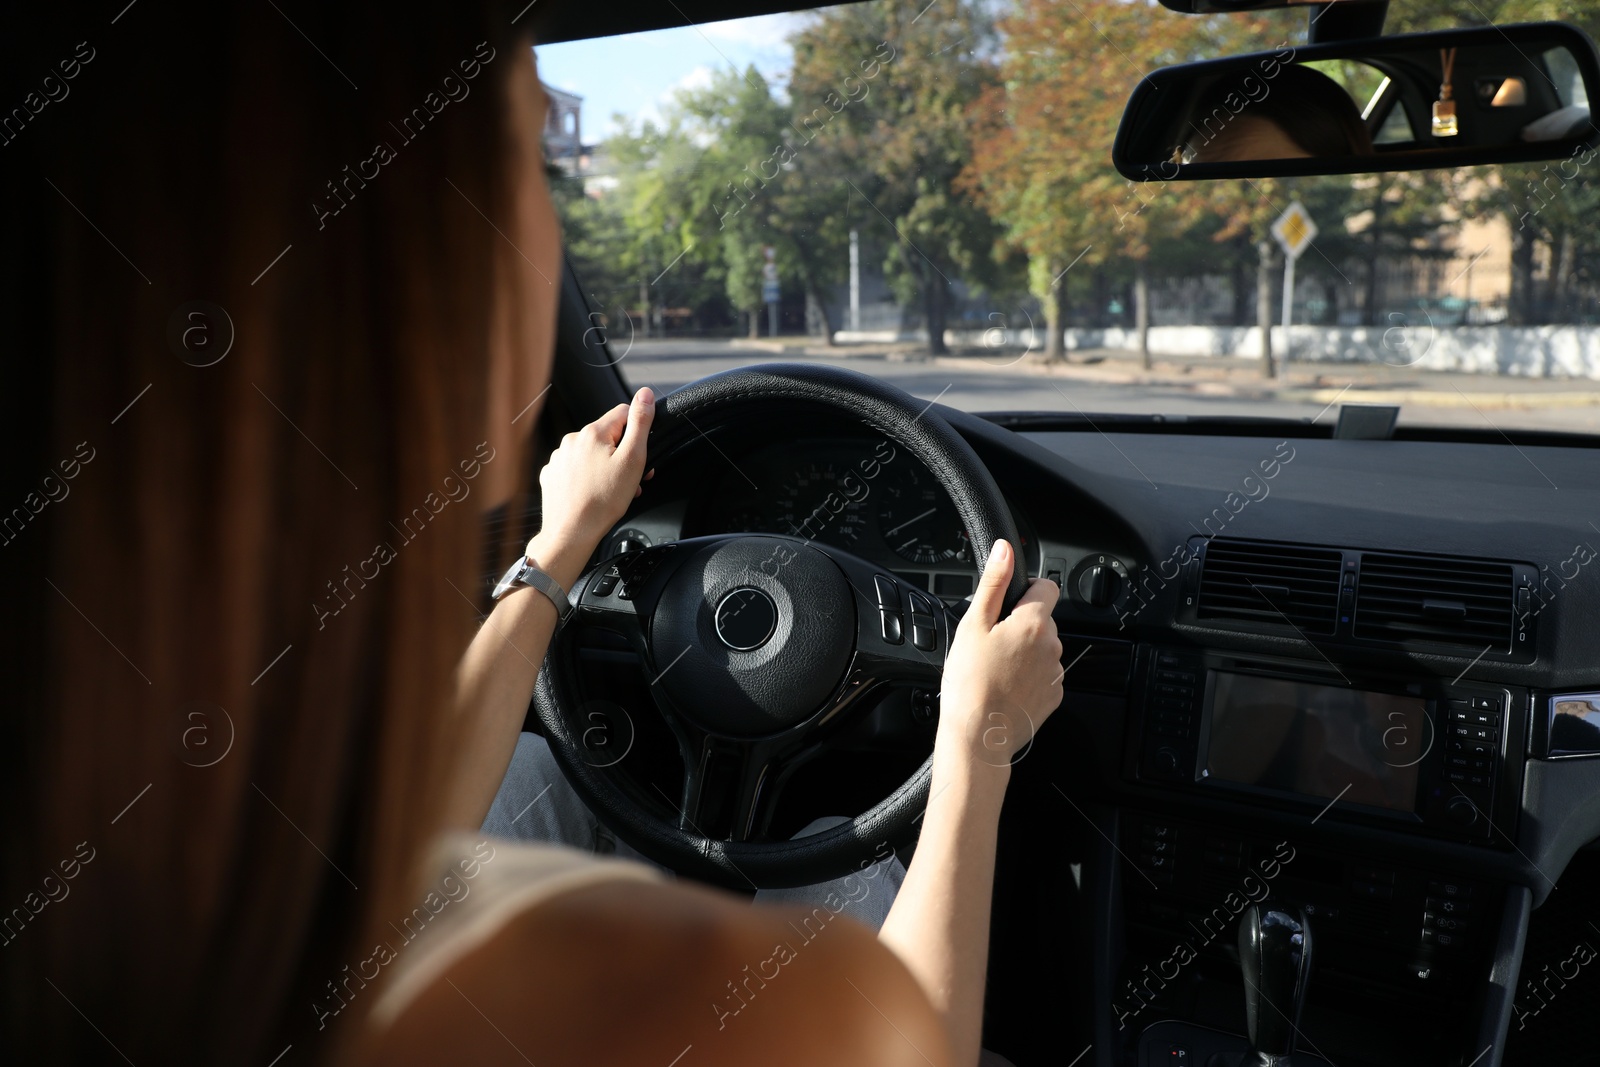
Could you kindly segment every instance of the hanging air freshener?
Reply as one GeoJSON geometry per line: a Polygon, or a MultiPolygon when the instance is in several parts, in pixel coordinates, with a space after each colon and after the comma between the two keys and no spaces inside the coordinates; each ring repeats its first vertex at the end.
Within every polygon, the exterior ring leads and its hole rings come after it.
{"type": "Polygon", "coordinates": [[[1434,137],[1453,137],[1459,134],[1456,111],[1451,85],[1456,49],[1453,47],[1448,49],[1441,49],[1441,60],[1442,76],[1439,99],[1432,104],[1432,114],[1431,129],[1434,137]]]}

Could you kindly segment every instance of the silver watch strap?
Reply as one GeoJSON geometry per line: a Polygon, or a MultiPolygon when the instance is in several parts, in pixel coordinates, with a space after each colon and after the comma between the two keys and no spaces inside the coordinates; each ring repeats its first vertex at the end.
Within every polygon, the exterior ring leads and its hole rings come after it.
{"type": "Polygon", "coordinates": [[[493,591],[492,598],[497,601],[514,588],[521,586],[532,587],[545,595],[553,603],[558,615],[558,621],[564,621],[571,610],[566,591],[558,582],[523,556],[511,566],[493,591]]]}

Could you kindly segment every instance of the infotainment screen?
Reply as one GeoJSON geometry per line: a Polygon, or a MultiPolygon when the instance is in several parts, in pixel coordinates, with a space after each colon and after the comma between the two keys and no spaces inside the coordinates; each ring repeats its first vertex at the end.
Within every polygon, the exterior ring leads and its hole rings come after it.
{"type": "Polygon", "coordinates": [[[1419,764],[1433,740],[1424,699],[1220,671],[1213,673],[1209,731],[1204,770],[1209,779],[1409,812],[1414,810],[1419,764]]]}

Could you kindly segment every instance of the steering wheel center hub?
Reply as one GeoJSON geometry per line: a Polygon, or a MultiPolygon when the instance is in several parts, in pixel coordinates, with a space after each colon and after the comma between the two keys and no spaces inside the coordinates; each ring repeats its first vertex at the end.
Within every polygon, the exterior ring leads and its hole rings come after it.
{"type": "Polygon", "coordinates": [[[649,640],[658,675],[655,681],[683,714],[703,728],[726,737],[762,737],[799,724],[820,710],[840,685],[854,649],[855,607],[849,582],[829,556],[798,539],[772,536],[741,536],[703,546],[670,577],[655,608],[649,640]]]}
{"type": "Polygon", "coordinates": [[[750,586],[742,586],[726,594],[718,604],[714,617],[716,632],[726,646],[736,651],[752,651],[764,644],[773,634],[778,624],[778,608],[772,597],[761,589],[750,586]]]}

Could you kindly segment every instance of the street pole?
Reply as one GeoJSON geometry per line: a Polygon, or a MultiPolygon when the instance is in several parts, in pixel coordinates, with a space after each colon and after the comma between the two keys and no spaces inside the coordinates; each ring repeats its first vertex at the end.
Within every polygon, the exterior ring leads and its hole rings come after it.
{"type": "Polygon", "coordinates": [[[1261,336],[1261,355],[1263,376],[1270,379],[1277,375],[1272,350],[1270,306],[1271,284],[1270,262],[1272,246],[1270,242],[1263,240],[1257,244],[1258,261],[1257,268],[1257,321],[1261,336]]]}
{"type": "Polygon", "coordinates": [[[777,302],[767,302],[768,316],[768,326],[769,336],[776,337],[778,332],[778,306],[777,302]]]}
{"type": "Polygon", "coordinates": [[[1290,331],[1297,255],[1290,254],[1285,256],[1284,290],[1282,301],[1282,316],[1283,340],[1281,362],[1286,364],[1290,361],[1292,350],[1290,331]]]}
{"type": "Polygon", "coordinates": [[[849,236],[849,259],[850,329],[857,333],[860,329],[860,278],[859,255],[859,235],[857,229],[851,228],[849,236]]]}

